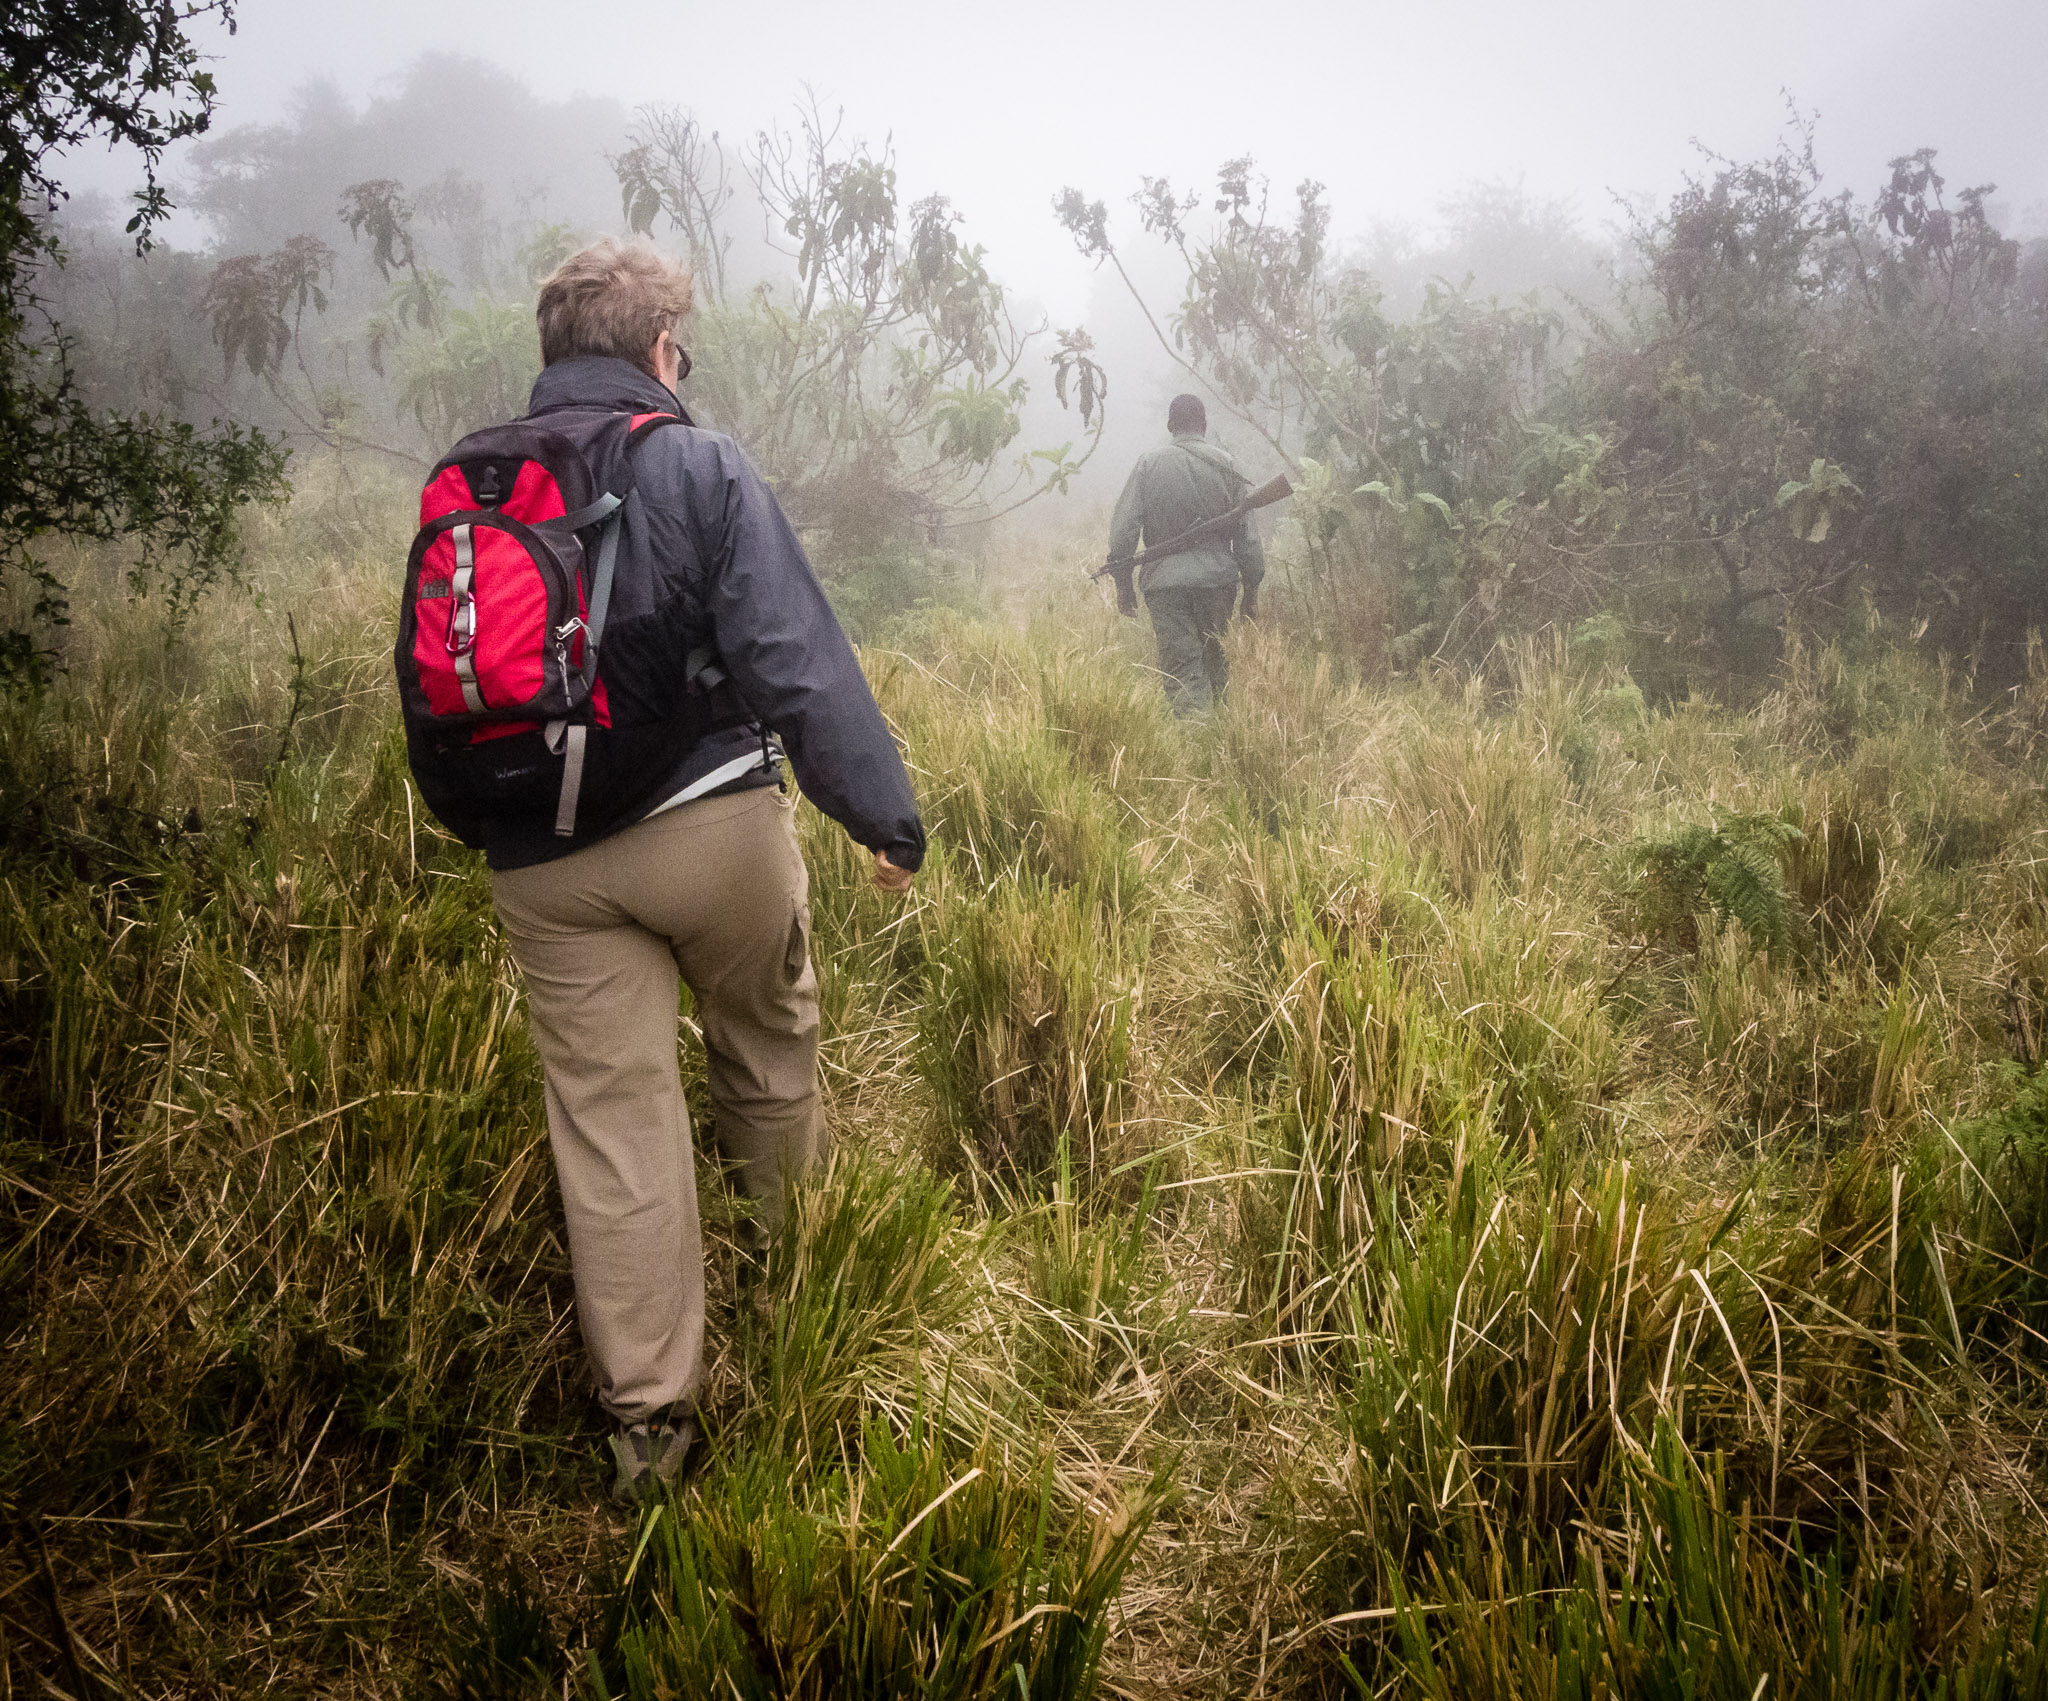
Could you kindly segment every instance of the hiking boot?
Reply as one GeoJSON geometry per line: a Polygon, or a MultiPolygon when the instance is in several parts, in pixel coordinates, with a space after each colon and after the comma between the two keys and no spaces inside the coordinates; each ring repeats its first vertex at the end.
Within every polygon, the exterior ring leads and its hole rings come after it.
{"type": "Polygon", "coordinates": [[[684,1417],[670,1421],[619,1423],[608,1441],[618,1471],[611,1490],[613,1500],[624,1507],[640,1504],[657,1487],[667,1488],[675,1483],[685,1458],[701,1436],[695,1419],[684,1417]]]}

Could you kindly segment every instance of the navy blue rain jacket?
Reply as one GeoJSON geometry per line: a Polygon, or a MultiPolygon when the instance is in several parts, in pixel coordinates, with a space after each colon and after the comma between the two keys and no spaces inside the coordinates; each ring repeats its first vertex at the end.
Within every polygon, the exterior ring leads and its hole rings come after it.
{"type": "MultiPolygon", "coordinates": [[[[896,745],[797,537],[769,488],[729,436],[691,426],[672,426],[652,433],[634,452],[634,492],[623,512],[613,591],[598,664],[613,724],[591,767],[573,838],[554,834],[551,789],[520,785],[519,765],[549,766],[536,733],[494,740],[457,752],[436,751],[414,733],[409,754],[427,803],[465,843],[484,850],[493,869],[512,869],[558,858],[618,832],[698,780],[760,746],[764,728],[779,737],[805,795],[862,845],[911,870],[922,864],[926,837],[896,745]],[[738,694],[741,722],[705,733],[690,709],[685,662],[708,641],[738,694]],[[503,765],[505,795],[534,800],[488,812],[463,805],[475,784],[437,783],[454,762],[503,765]]],[[[566,360],[544,369],[533,388],[528,418],[593,408],[635,414],[678,411],[676,397],[655,378],[624,359],[596,357],[566,360]]],[[[768,771],[758,770],[719,790],[775,783],[768,771]]]]}

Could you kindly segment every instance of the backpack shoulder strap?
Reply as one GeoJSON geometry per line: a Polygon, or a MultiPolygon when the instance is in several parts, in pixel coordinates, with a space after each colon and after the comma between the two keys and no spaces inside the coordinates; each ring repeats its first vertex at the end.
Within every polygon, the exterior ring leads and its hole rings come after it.
{"type": "MultiPolygon", "coordinates": [[[[625,490],[608,489],[586,505],[541,525],[572,534],[602,524],[594,555],[584,622],[584,661],[582,670],[588,683],[595,680],[597,650],[608,613],[615,571],[617,546],[624,506],[634,491],[630,476],[621,479],[625,490]]],[[[685,413],[631,416],[624,447],[627,457],[646,438],[664,426],[690,423],[685,413]]]]}
{"type": "MultiPolygon", "coordinates": [[[[580,668],[587,691],[595,687],[599,651],[615,577],[616,559],[624,509],[633,492],[630,482],[623,494],[609,489],[591,503],[551,523],[573,533],[594,524],[601,524],[591,578],[589,598],[583,618],[583,660],[580,668]]],[[[585,726],[554,723],[544,730],[549,748],[566,754],[554,828],[557,836],[573,837],[589,731],[585,726]]],[[[628,456],[642,440],[663,426],[689,423],[686,416],[660,414],[634,420],[628,431],[624,450],[628,456]]]]}
{"type": "Polygon", "coordinates": [[[675,413],[660,413],[632,416],[633,422],[628,435],[628,451],[647,436],[666,426],[679,424],[694,427],[694,421],[680,405],[675,413]]]}
{"type": "MultiPolygon", "coordinates": [[[[634,492],[630,486],[623,495],[609,491],[569,520],[576,521],[576,527],[604,521],[593,569],[590,600],[586,617],[586,671],[594,681],[597,647],[602,634],[612,590],[618,540],[625,504],[634,492]]],[[[636,419],[628,431],[624,450],[629,457],[641,442],[665,426],[690,424],[687,413],[657,414],[636,419]]]]}

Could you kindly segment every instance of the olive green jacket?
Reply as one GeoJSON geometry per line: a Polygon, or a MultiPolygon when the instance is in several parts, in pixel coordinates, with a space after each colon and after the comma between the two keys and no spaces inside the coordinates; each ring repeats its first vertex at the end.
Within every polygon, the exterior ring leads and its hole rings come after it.
{"type": "MultiPolygon", "coordinates": [[[[1142,546],[1164,542],[1225,513],[1241,499],[1249,483],[1228,454],[1196,434],[1176,434],[1170,445],[1146,453],[1134,468],[1115,509],[1110,540],[1110,559],[1131,556],[1142,546]]],[[[1241,582],[1247,591],[1255,589],[1264,575],[1264,557],[1249,514],[1229,533],[1211,535],[1188,549],[1143,565],[1137,582],[1148,595],[1159,590],[1218,588],[1241,582]]]]}

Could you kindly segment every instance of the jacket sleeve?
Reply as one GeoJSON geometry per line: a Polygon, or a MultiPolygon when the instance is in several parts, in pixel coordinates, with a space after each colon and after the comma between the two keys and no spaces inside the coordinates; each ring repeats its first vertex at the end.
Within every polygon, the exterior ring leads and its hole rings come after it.
{"type": "Polygon", "coordinates": [[[805,794],[869,850],[886,850],[897,865],[916,869],[924,857],[925,833],[896,744],[797,537],[773,494],[731,440],[717,437],[717,487],[695,493],[708,501],[703,537],[706,548],[706,609],[717,649],[729,676],[757,717],[781,739],[805,794]]]}

